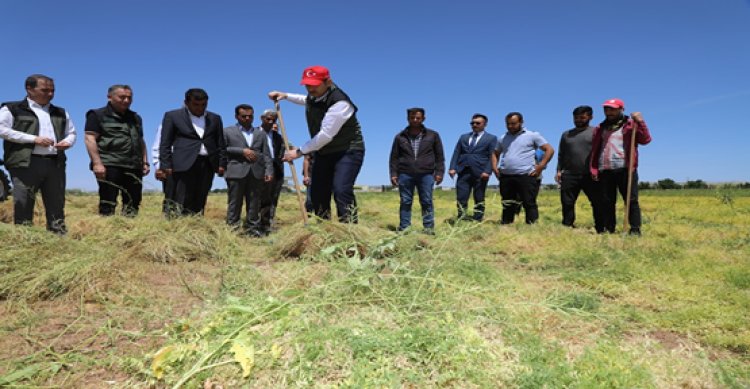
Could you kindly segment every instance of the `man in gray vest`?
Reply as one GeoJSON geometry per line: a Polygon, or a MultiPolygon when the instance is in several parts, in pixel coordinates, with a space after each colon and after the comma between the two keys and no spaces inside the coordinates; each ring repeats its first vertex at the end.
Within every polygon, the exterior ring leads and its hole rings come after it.
{"type": "Polygon", "coordinates": [[[303,71],[301,83],[307,88],[308,95],[295,94],[273,91],[268,94],[273,101],[284,99],[306,107],[306,116],[309,132],[312,139],[300,147],[285,151],[284,161],[290,161],[315,151],[315,160],[312,167],[313,178],[310,189],[314,211],[317,216],[326,219],[331,218],[331,194],[335,202],[339,221],[357,223],[358,219],[356,199],[354,193],[354,185],[363,162],[365,149],[361,128],[356,114],[358,109],[347,95],[332,81],[328,69],[322,66],[310,66],[303,71]]]}
{"type": "Polygon", "coordinates": [[[253,128],[254,108],[246,104],[240,104],[235,109],[236,125],[224,128],[224,136],[227,152],[228,161],[226,171],[224,175],[227,183],[228,193],[227,222],[232,227],[239,228],[242,206],[246,202],[246,218],[243,228],[245,234],[256,237],[267,235],[270,231],[271,202],[269,197],[271,193],[267,189],[273,177],[273,167],[266,135],[261,127],[253,128]]]}
{"type": "Polygon", "coordinates": [[[88,111],[86,116],[85,135],[85,142],[91,161],[91,167],[99,186],[99,214],[105,216],[114,215],[119,193],[122,197],[122,215],[133,217],[137,215],[142,197],[142,177],[148,174],[150,170],[143,133],[142,119],[138,114],[130,110],[133,94],[131,87],[127,85],[112,85],[107,92],[108,104],[104,107],[88,111]]]}
{"type": "Polygon", "coordinates": [[[24,100],[4,103],[0,109],[0,137],[4,139],[5,164],[11,175],[14,187],[14,224],[31,224],[37,191],[41,190],[46,212],[47,229],[62,236],[67,232],[64,212],[66,177],[65,173],[66,161],[65,151],[74,145],[76,138],[75,128],[67,112],[62,108],[49,104],[54,96],[55,88],[53,79],[40,73],[28,76],[25,82],[27,96],[24,100]]]}

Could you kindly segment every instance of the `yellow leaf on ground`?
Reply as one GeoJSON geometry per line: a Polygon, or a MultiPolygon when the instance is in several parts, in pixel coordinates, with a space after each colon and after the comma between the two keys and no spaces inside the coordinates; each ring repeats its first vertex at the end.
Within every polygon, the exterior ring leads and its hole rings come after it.
{"type": "Polygon", "coordinates": [[[154,375],[157,379],[162,379],[164,372],[165,363],[170,353],[176,348],[172,345],[166,346],[159,350],[154,356],[151,366],[152,371],[154,375]]]}
{"type": "Polygon", "coordinates": [[[229,351],[233,352],[235,361],[239,363],[243,371],[243,378],[249,377],[254,366],[254,361],[255,353],[253,345],[247,346],[237,341],[235,341],[229,351]]]}

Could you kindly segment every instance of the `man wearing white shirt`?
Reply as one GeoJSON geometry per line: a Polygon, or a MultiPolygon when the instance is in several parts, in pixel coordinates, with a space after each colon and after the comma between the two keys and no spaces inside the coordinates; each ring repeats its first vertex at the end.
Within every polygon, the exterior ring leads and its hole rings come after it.
{"type": "Polygon", "coordinates": [[[203,214],[208,194],[210,191],[215,173],[222,177],[227,166],[226,149],[223,133],[223,124],[220,116],[207,110],[208,96],[204,89],[192,88],[185,93],[185,107],[165,113],[162,123],[162,127],[159,152],[159,168],[156,173],[158,177],[174,176],[174,201],[181,215],[203,214]]]}
{"type": "Polygon", "coordinates": [[[284,182],[284,163],[282,159],[284,152],[284,146],[283,137],[279,134],[278,127],[276,123],[278,116],[277,111],[270,109],[265,109],[261,116],[261,127],[267,136],[267,141],[274,170],[273,175],[273,180],[270,185],[265,186],[270,193],[266,194],[265,198],[271,201],[271,221],[272,227],[275,223],[275,218],[277,205],[284,182]]]}
{"type": "Polygon", "coordinates": [[[0,109],[0,137],[4,139],[5,164],[11,175],[14,187],[14,224],[32,224],[36,192],[40,189],[46,212],[47,229],[61,235],[66,233],[64,210],[66,178],[66,158],[64,151],[72,147],[76,139],[75,128],[66,110],[49,103],[54,97],[55,88],[53,79],[40,73],[28,76],[25,82],[27,97],[20,101],[4,103],[0,109]]]}
{"type": "Polygon", "coordinates": [[[365,148],[361,128],[356,116],[357,108],[346,94],[332,82],[328,69],[322,66],[312,66],[304,69],[301,84],[307,88],[308,96],[274,91],[270,92],[269,97],[274,101],[285,99],[297,104],[306,106],[306,117],[309,131],[312,139],[300,147],[285,151],[284,161],[290,161],[315,151],[315,160],[312,167],[313,180],[310,188],[313,208],[316,215],[327,220],[331,217],[330,199],[332,194],[336,205],[339,222],[358,222],[357,205],[353,188],[363,161],[365,148]]]}

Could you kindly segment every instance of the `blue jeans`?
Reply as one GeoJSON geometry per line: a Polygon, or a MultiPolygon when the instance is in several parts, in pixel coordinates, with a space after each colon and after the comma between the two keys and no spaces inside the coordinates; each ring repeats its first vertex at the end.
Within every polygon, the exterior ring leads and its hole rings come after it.
{"type": "Polygon", "coordinates": [[[400,221],[398,229],[403,230],[409,227],[411,223],[411,212],[413,201],[415,187],[417,191],[421,208],[423,224],[424,228],[434,228],[434,215],[432,193],[434,182],[434,176],[430,173],[424,174],[399,174],[398,178],[400,198],[400,221]]]}
{"type": "Polygon", "coordinates": [[[322,155],[317,153],[312,166],[312,180],[310,188],[312,206],[316,216],[326,219],[331,219],[331,196],[333,196],[339,221],[347,223],[358,223],[357,201],[354,192],[354,184],[362,166],[364,155],[364,150],[348,150],[345,151],[322,155]]]}

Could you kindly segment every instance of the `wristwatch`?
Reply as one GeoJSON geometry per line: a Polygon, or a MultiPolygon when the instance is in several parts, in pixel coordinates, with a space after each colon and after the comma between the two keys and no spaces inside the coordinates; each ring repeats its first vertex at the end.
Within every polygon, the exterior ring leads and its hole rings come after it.
{"type": "Polygon", "coordinates": [[[300,157],[304,155],[299,147],[296,151],[297,157],[300,157]]]}

